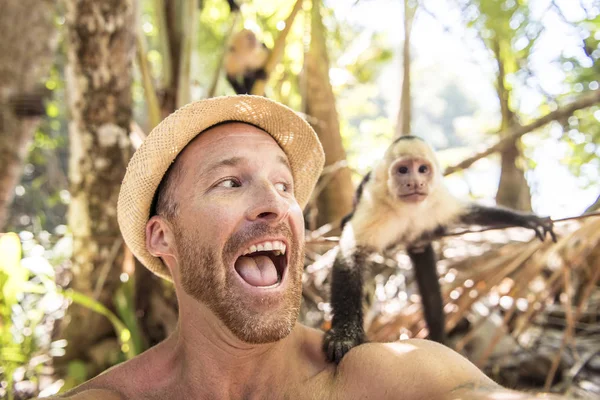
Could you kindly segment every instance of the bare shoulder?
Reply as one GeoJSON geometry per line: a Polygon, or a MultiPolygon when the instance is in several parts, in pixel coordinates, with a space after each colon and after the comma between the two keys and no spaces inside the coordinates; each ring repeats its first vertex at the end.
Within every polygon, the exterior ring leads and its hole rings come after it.
{"type": "Polygon", "coordinates": [[[67,394],[62,396],[49,398],[51,399],[60,400],[58,399],[65,400],[123,400],[126,398],[117,392],[107,389],[84,389],[74,394],[67,394]]]}
{"type": "Polygon", "coordinates": [[[368,343],[354,348],[347,354],[339,365],[337,373],[338,383],[344,391],[354,392],[362,390],[366,390],[376,398],[387,399],[396,399],[401,393],[403,399],[443,398],[457,387],[466,382],[474,382],[489,385],[497,385],[483,374],[479,369],[465,358],[447,347],[431,341],[413,339],[389,343],[368,343]]]}
{"type": "Polygon", "coordinates": [[[127,376],[130,371],[130,367],[126,363],[115,366],[96,377],[57,397],[53,397],[50,399],[87,400],[124,400],[127,398],[124,393],[125,385],[122,381],[122,376],[127,376]]]}
{"type": "Polygon", "coordinates": [[[148,393],[154,393],[159,392],[169,374],[164,371],[171,371],[166,365],[166,359],[160,349],[162,343],[132,359],[109,369],[101,374],[55,399],[84,400],[119,400],[149,398],[148,393]]]}

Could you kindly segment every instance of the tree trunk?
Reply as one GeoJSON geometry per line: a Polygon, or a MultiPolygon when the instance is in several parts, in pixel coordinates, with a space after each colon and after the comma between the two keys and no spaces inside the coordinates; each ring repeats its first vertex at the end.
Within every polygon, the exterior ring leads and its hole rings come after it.
{"type": "Polygon", "coordinates": [[[195,37],[197,18],[198,2],[194,0],[177,0],[173,1],[157,0],[155,4],[157,8],[162,6],[162,9],[157,9],[157,25],[165,28],[165,33],[160,33],[163,56],[165,60],[165,69],[162,81],[163,85],[161,89],[161,109],[163,118],[190,101],[190,74],[192,47],[195,37]]]}
{"type": "MultiPolygon", "coordinates": [[[[113,310],[112,299],[119,282],[123,257],[123,243],[116,218],[117,200],[120,187],[131,152],[128,133],[132,115],[132,100],[131,91],[136,22],[135,0],[67,0],[68,58],[67,78],[71,118],[69,129],[70,139],[70,160],[69,169],[71,200],[68,217],[68,222],[73,235],[73,275],[72,288],[88,296],[92,296],[113,310]]],[[[113,337],[114,333],[106,318],[79,306],[72,305],[64,322],[63,336],[69,341],[65,360],[80,358],[90,361],[94,347],[100,340],[113,337]]],[[[91,370],[92,374],[105,367],[96,360],[91,370]]]]}
{"type": "Polygon", "coordinates": [[[329,78],[329,63],[327,54],[324,28],[320,12],[320,0],[313,0],[312,5],[311,28],[311,39],[310,48],[305,58],[306,100],[305,98],[306,113],[311,117],[309,121],[317,133],[325,151],[325,168],[330,170],[320,179],[327,181],[317,200],[318,214],[316,221],[317,226],[340,219],[352,210],[353,187],[350,171],[346,165],[346,154],[342,142],[335,102],[335,98],[329,78]]]}
{"type": "Polygon", "coordinates": [[[411,100],[411,91],[410,87],[411,83],[411,77],[410,68],[411,64],[410,55],[410,49],[412,26],[416,10],[416,7],[411,7],[408,0],[404,0],[404,36],[405,38],[403,48],[403,76],[401,94],[400,105],[397,122],[395,137],[397,137],[411,134],[412,103],[411,100]]]}
{"type": "Polygon", "coordinates": [[[55,2],[50,0],[4,0],[0,6],[0,161],[1,168],[0,181],[0,232],[4,228],[8,215],[9,206],[13,199],[15,187],[20,180],[23,162],[26,156],[28,147],[40,119],[46,113],[43,101],[44,93],[41,89],[44,77],[49,71],[53,61],[56,45],[56,30],[54,24],[55,2]]]}
{"type": "MultiPolygon", "coordinates": [[[[524,175],[524,171],[522,165],[522,155],[520,149],[520,139],[517,139],[505,148],[501,153],[501,175],[496,198],[496,204],[523,211],[531,211],[531,202],[530,189],[524,175]]],[[[497,92],[500,104],[502,118],[500,132],[508,132],[510,128],[519,124],[515,115],[510,108],[510,90],[506,88],[505,83],[506,76],[502,56],[501,47],[502,43],[497,38],[494,42],[493,49],[498,66],[497,85],[497,92]]]]}
{"type": "Polygon", "coordinates": [[[600,195],[599,195],[593,204],[590,205],[584,212],[584,213],[588,213],[596,211],[599,209],[600,209],[600,195]]]}

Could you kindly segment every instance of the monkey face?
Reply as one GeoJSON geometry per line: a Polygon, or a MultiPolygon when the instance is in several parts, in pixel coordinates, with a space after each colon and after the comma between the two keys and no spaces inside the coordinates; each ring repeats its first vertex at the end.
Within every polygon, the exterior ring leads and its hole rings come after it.
{"type": "Polygon", "coordinates": [[[248,48],[255,48],[257,45],[258,40],[254,32],[248,29],[244,30],[248,48]]]}
{"type": "Polygon", "coordinates": [[[402,157],[391,163],[388,172],[388,188],[392,196],[404,202],[411,203],[418,203],[426,199],[429,194],[434,175],[434,165],[426,159],[421,157],[402,157]]]}

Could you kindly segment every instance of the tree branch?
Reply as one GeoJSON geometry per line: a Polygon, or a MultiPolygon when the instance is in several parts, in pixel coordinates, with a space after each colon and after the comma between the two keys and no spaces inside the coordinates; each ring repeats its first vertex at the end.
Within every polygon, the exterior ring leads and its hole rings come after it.
{"type": "Polygon", "coordinates": [[[232,18],[231,25],[225,37],[223,47],[223,51],[219,60],[217,66],[213,80],[210,88],[208,92],[207,98],[211,98],[215,96],[224,61],[228,48],[231,37],[240,17],[240,11],[236,12],[233,12],[232,18]]]}
{"type": "Polygon", "coordinates": [[[138,64],[142,80],[142,84],[146,97],[150,126],[151,129],[160,123],[161,119],[161,113],[159,101],[154,86],[147,57],[145,38],[142,32],[138,29],[136,32],[136,52],[138,64]]]}
{"type": "Polygon", "coordinates": [[[273,48],[266,63],[265,70],[266,79],[257,80],[254,85],[251,94],[263,96],[265,91],[266,83],[275,67],[279,62],[284,51],[286,38],[291,29],[291,27],[298,12],[302,7],[303,0],[297,0],[292,11],[285,21],[285,27],[280,33],[276,40],[273,48]]]}
{"type": "Polygon", "coordinates": [[[600,88],[583,95],[571,103],[545,115],[529,124],[510,129],[504,132],[504,138],[500,140],[494,145],[483,151],[453,166],[447,167],[442,175],[448,175],[467,168],[480,159],[488,156],[496,152],[502,151],[505,147],[520,137],[553,121],[567,117],[573,114],[577,110],[589,107],[600,102],[600,88]]]}

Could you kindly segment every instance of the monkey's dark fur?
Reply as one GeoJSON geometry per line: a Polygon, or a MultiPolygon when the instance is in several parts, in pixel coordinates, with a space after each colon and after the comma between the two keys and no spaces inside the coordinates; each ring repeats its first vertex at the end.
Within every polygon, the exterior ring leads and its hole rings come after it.
{"type": "Polygon", "coordinates": [[[502,226],[519,226],[532,229],[542,241],[548,233],[556,242],[551,219],[498,207],[488,207],[458,200],[444,186],[440,169],[433,151],[423,140],[413,136],[403,136],[393,142],[388,149],[384,158],[363,179],[356,191],[353,212],[343,219],[339,251],[333,266],[331,281],[331,303],[333,311],[332,327],[325,335],[323,349],[328,359],[338,363],[351,348],[366,341],[363,323],[363,274],[368,269],[367,258],[371,253],[382,253],[399,245],[404,245],[411,260],[422,301],[424,316],[429,332],[429,338],[443,344],[446,339],[442,297],[436,267],[436,257],[431,241],[452,226],[463,225],[502,226]]]}
{"type": "Polygon", "coordinates": [[[267,78],[265,67],[269,56],[270,52],[266,45],[258,40],[254,32],[248,29],[243,29],[232,36],[231,43],[224,58],[224,65],[226,73],[226,77],[236,94],[251,94],[254,86],[257,80],[263,80],[267,78]]]}

